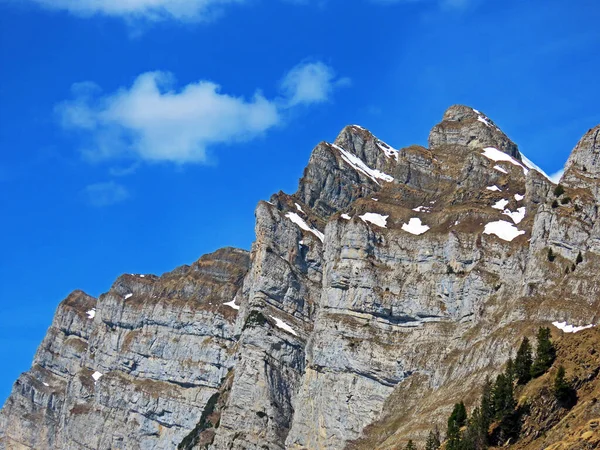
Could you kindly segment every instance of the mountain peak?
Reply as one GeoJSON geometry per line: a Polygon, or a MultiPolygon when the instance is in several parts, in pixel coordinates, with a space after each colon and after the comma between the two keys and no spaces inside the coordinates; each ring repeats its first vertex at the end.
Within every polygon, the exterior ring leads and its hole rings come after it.
{"type": "Polygon", "coordinates": [[[429,136],[429,147],[433,149],[445,145],[461,145],[476,149],[482,149],[486,147],[494,147],[521,161],[520,154],[517,145],[509,139],[507,135],[487,116],[478,110],[464,105],[453,105],[446,110],[443,116],[442,122],[433,127],[429,136]]]}

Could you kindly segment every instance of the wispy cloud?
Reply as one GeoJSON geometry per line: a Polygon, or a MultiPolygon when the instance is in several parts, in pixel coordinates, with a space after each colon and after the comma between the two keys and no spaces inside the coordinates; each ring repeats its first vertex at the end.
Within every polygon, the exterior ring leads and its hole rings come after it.
{"type": "MultiPolygon", "coordinates": [[[[141,20],[152,22],[171,20],[183,22],[202,22],[209,21],[220,15],[227,6],[237,4],[250,4],[254,0],[27,0],[49,9],[65,11],[80,17],[88,17],[99,15],[122,18],[130,21],[141,20]]],[[[445,8],[454,9],[463,9],[480,0],[365,0],[365,1],[379,4],[424,3],[438,4],[445,8]]],[[[285,0],[291,3],[304,4],[310,4],[315,0],[285,0]]]]}
{"type": "Polygon", "coordinates": [[[207,148],[221,144],[227,144],[254,139],[281,123],[286,112],[291,107],[318,103],[328,100],[335,88],[348,83],[347,79],[336,79],[332,69],[321,62],[298,65],[284,77],[281,96],[269,100],[258,91],[249,99],[225,94],[219,85],[203,80],[189,84],[181,89],[176,89],[174,77],[167,72],[149,72],[138,76],[131,87],[122,88],[113,93],[103,95],[99,87],[90,82],[78,83],[73,86],[73,98],[56,106],[63,128],[80,133],[87,144],[82,150],[88,160],[122,159],[136,161],[168,161],[178,163],[205,162],[207,158],[207,148]]]}
{"type": "Polygon", "coordinates": [[[245,3],[249,0],[29,0],[47,8],[67,11],[75,15],[86,17],[96,15],[101,15],[134,19],[142,19],[152,21],[159,21],[171,19],[182,21],[193,22],[209,20],[219,14],[226,5],[245,3]]]}
{"type": "Polygon", "coordinates": [[[293,68],[284,78],[281,84],[282,90],[288,99],[288,105],[293,106],[304,104],[320,103],[328,100],[336,87],[346,86],[350,84],[350,80],[346,78],[337,79],[333,69],[321,62],[313,62],[311,63],[303,63],[293,68]]]}
{"type": "Polygon", "coordinates": [[[113,180],[108,182],[99,183],[88,185],[82,192],[87,202],[93,206],[98,207],[103,207],[108,206],[125,201],[131,197],[129,192],[124,186],[114,182],[113,180]]]}

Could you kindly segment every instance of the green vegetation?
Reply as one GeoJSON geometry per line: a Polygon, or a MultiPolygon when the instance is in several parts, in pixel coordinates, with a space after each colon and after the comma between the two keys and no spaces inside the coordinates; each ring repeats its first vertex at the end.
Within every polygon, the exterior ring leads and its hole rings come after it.
{"type": "Polygon", "coordinates": [[[527,383],[531,378],[531,368],[533,363],[532,350],[529,340],[526,336],[522,341],[522,342],[517,352],[515,363],[515,376],[516,380],[519,385],[523,385],[527,383]]]}
{"type": "Polygon", "coordinates": [[[558,369],[556,374],[554,380],[553,392],[556,398],[561,402],[567,402],[571,397],[571,387],[565,378],[565,368],[561,365],[558,369]]]}
{"type": "Polygon", "coordinates": [[[559,204],[557,200],[554,200],[552,203],[552,208],[555,208],[559,207],[559,204]]]}
{"type": "MultiPolygon", "coordinates": [[[[515,359],[509,358],[503,373],[499,374],[493,384],[488,378],[483,385],[480,401],[469,417],[464,402],[456,403],[448,420],[448,425],[445,443],[446,450],[485,450],[489,445],[502,446],[509,441],[513,442],[518,439],[521,428],[521,420],[527,406],[518,407],[515,397],[515,388],[527,384],[532,378],[539,377],[550,369],[556,357],[556,351],[550,337],[550,328],[540,327],[537,334],[537,346],[535,358],[528,337],[523,338],[515,359]]],[[[565,403],[574,399],[574,391],[565,379],[565,370],[561,365],[554,379],[553,392],[558,400],[565,403]]],[[[439,434],[436,430],[430,432],[424,450],[437,450],[441,447],[439,434]]]]}
{"type": "Polygon", "coordinates": [[[571,198],[567,196],[563,198],[562,197],[561,204],[565,205],[571,202],[571,198]]]}
{"type": "Polygon", "coordinates": [[[405,450],[416,450],[416,447],[412,440],[409,440],[405,448],[405,450]]]}
{"type": "Polygon", "coordinates": [[[554,190],[554,194],[556,197],[560,197],[565,191],[563,186],[559,184],[559,186],[558,184],[554,190]]]}
{"type": "Polygon", "coordinates": [[[556,256],[553,251],[552,248],[548,248],[547,254],[548,260],[548,261],[553,262],[555,260],[556,256]]]}
{"type": "Polygon", "coordinates": [[[577,257],[576,260],[576,264],[578,265],[583,262],[583,257],[581,252],[579,252],[577,257]]]}
{"type": "Polygon", "coordinates": [[[546,327],[542,327],[538,330],[536,356],[531,368],[531,377],[536,378],[544,374],[552,365],[556,357],[556,351],[550,339],[550,329],[546,327]]]}

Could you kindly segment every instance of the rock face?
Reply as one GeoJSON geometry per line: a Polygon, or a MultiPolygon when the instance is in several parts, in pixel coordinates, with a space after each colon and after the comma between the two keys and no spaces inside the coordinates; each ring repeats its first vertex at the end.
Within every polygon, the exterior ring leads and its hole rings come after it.
{"type": "Polygon", "coordinates": [[[577,325],[595,324],[600,318],[600,221],[597,214],[600,198],[598,126],[586,134],[569,159],[560,190],[523,158],[515,144],[483,113],[460,105],[452,106],[430,133],[428,149],[417,145],[395,150],[360,126],[347,126],[333,143],[322,142],[315,148],[295,194],[277,193],[256,208],[256,240],[250,252],[226,248],[160,277],[125,274],[98,300],[76,291],[61,304],[30,371],[20,377],[0,414],[0,449],[82,448],[91,449],[291,449],[396,448],[404,439],[422,440],[429,430],[431,417],[444,418],[456,399],[468,397],[468,388],[498,370],[522,335],[531,334],[538,325],[558,320],[577,325]]]}

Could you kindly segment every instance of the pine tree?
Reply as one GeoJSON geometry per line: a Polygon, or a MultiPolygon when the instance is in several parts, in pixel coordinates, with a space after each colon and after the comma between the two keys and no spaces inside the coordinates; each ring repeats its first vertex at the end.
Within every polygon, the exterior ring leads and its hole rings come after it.
{"type": "Polygon", "coordinates": [[[544,374],[552,365],[556,357],[556,351],[550,337],[550,329],[546,327],[540,327],[537,336],[537,347],[536,356],[531,368],[531,374],[534,379],[544,374]]]}
{"type": "Polygon", "coordinates": [[[511,356],[508,360],[506,364],[505,373],[505,375],[509,383],[513,383],[515,379],[515,368],[514,361],[511,356]]]}
{"type": "Polygon", "coordinates": [[[466,424],[467,416],[466,407],[462,401],[459,403],[455,404],[453,411],[448,421],[455,421],[459,429],[466,424]]]}
{"type": "Polygon", "coordinates": [[[448,421],[448,426],[446,440],[446,450],[460,450],[460,428],[455,420],[453,420],[451,415],[451,417],[448,421]]]}
{"type": "Polygon", "coordinates": [[[437,426],[434,430],[430,431],[430,432],[427,438],[425,446],[425,450],[439,450],[441,443],[439,429],[438,431],[437,426]]]}
{"type": "Polygon", "coordinates": [[[454,408],[448,420],[448,422],[446,450],[461,450],[460,444],[461,438],[460,428],[466,424],[467,418],[467,412],[464,403],[462,402],[455,404],[454,408]]]}
{"type": "Polygon", "coordinates": [[[571,392],[571,388],[569,384],[565,378],[565,368],[561,365],[558,369],[554,381],[553,391],[555,396],[559,401],[564,402],[568,400],[570,396],[571,392]]]}
{"type": "Polygon", "coordinates": [[[416,447],[412,440],[409,440],[405,448],[405,450],[416,450],[416,447]]]}
{"type": "Polygon", "coordinates": [[[516,402],[514,398],[513,385],[510,379],[505,374],[501,374],[497,377],[492,394],[492,403],[496,419],[502,420],[507,415],[513,412],[516,405],[516,402]]]}
{"type": "Polygon", "coordinates": [[[493,400],[492,393],[492,385],[489,379],[490,378],[486,378],[482,391],[481,399],[479,408],[481,416],[481,427],[484,431],[485,429],[486,437],[488,432],[489,428],[494,416],[493,400]]]}
{"type": "Polygon", "coordinates": [[[531,368],[533,363],[532,350],[529,340],[526,336],[522,341],[517,353],[514,365],[515,376],[517,383],[523,385],[527,383],[531,378],[531,368]]]}

